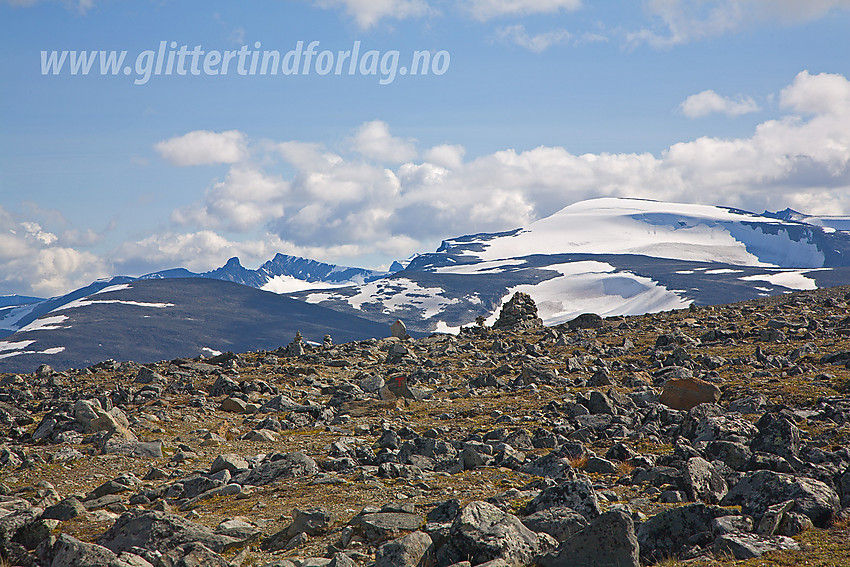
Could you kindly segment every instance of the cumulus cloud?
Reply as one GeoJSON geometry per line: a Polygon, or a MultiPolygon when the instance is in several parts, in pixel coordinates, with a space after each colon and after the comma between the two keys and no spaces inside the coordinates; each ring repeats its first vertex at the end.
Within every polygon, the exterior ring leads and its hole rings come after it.
{"type": "Polygon", "coordinates": [[[352,146],[355,151],[366,157],[388,163],[400,163],[414,159],[417,154],[413,141],[394,137],[390,134],[389,127],[385,122],[379,120],[364,123],[359,129],[352,140],[352,146]]]}
{"type": "MultiPolygon", "coordinates": [[[[175,218],[199,231],[223,228],[253,235],[257,230],[274,236],[291,248],[326,257],[346,246],[367,258],[392,252],[399,256],[428,249],[445,237],[477,232],[503,230],[525,225],[576,201],[605,195],[736,206],[751,210],[780,209],[790,206],[815,213],[850,211],[850,82],[838,75],[812,75],[803,71],[780,95],[780,106],[787,114],[759,124],[750,137],[727,139],[705,137],[673,145],[660,154],[574,154],[561,147],[540,147],[524,151],[510,149],[468,159],[462,146],[445,144],[418,151],[413,141],[394,138],[385,122],[370,122],[358,128],[349,140],[349,151],[335,151],[318,144],[292,141],[269,145],[263,163],[271,172],[276,159],[295,173],[281,176],[236,163],[223,181],[212,183],[203,202],[177,212],[175,218]]],[[[748,105],[746,100],[723,99],[712,107],[703,95],[703,106],[730,113],[736,104],[748,105]]]]}
{"type": "Polygon", "coordinates": [[[729,116],[736,116],[760,111],[759,107],[752,98],[739,95],[735,98],[724,97],[712,90],[706,90],[690,96],[680,105],[680,110],[687,116],[691,118],[703,117],[715,113],[725,114],[729,116]]]}
{"type": "Polygon", "coordinates": [[[154,147],[161,156],[174,165],[181,166],[188,166],[235,163],[244,159],[247,154],[246,142],[244,134],[235,130],[223,132],[216,132],[199,130],[158,142],[154,147]]]}
{"type": "Polygon", "coordinates": [[[86,284],[109,273],[109,263],[90,252],[78,250],[64,243],[61,238],[35,221],[19,219],[14,215],[0,207],[0,263],[5,267],[0,277],[0,293],[16,293],[40,296],[57,295],[86,284]]]}
{"type": "Polygon", "coordinates": [[[474,18],[483,21],[505,16],[517,16],[546,13],[554,13],[560,11],[572,11],[580,9],[582,5],[581,0],[466,0],[463,5],[474,18]]]}
{"type": "MultiPolygon", "coordinates": [[[[631,197],[733,206],[755,211],[791,208],[815,214],[850,214],[850,81],[841,76],[802,72],[781,92],[778,101],[781,114],[759,124],[749,136],[725,139],[706,137],[674,144],[661,153],[571,153],[564,148],[543,146],[523,151],[508,149],[470,158],[462,146],[445,144],[419,150],[414,141],[394,138],[385,122],[371,122],[356,129],[339,148],[302,141],[270,141],[252,146],[246,160],[232,164],[224,178],[212,180],[199,202],[173,212],[170,231],[131,241],[108,256],[122,273],[137,274],[180,265],[200,272],[222,265],[230,256],[239,256],[249,268],[281,252],[329,261],[370,266],[435,248],[440,240],[459,235],[519,228],[577,201],[602,196],[631,197]],[[400,154],[393,152],[393,144],[404,147],[400,154]]],[[[68,286],[103,276],[111,264],[63,242],[64,235],[31,218],[17,219],[0,209],[0,262],[8,266],[3,286],[27,281],[27,292],[67,291],[68,286]]],[[[81,232],[76,237],[81,242],[88,238],[81,232]]]]}
{"type": "Polygon", "coordinates": [[[661,29],[644,29],[627,35],[632,43],[648,43],[656,47],[668,47],[710,37],[715,37],[750,26],[771,23],[786,25],[798,24],[824,17],[831,11],[850,9],[850,0],[646,0],[646,10],[659,21],[661,29]]]}
{"type": "Polygon", "coordinates": [[[496,30],[496,36],[501,39],[512,43],[521,47],[537,53],[541,53],[553,45],[564,44],[570,41],[572,34],[568,31],[561,28],[533,35],[529,33],[523,25],[517,24],[518,25],[505,26],[501,27],[496,30]]]}
{"type": "Polygon", "coordinates": [[[843,76],[836,74],[826,74],[810,75],[807,70],[799,73],[792,84],[782,90],[780,98],[780,105],[802,113],[823,114],[841,114],[850,109],[850,82],[843,76]]]}
{"type": "Polygon", "coordinates": [[[425,0],[314,0],[313,4],[322,8],[341,8],[351,17],[361,29],[368,29],[376,25],[384,18],[390,18],[399,20],[423,16],[433,11],[425,0]]]}

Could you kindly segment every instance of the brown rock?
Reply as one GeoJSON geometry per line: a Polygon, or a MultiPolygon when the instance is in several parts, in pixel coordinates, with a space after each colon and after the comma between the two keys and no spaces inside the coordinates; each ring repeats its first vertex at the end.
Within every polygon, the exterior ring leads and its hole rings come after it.
{"type": "Polygon", "coordinates": [[[688,410],[702,403],[715,403],[721,398],[721,390],[715,385],[706,381],[694,378],[670,379],[665,385],[659,400],[662,404],[674,409],[684,410],[688,410]]]}

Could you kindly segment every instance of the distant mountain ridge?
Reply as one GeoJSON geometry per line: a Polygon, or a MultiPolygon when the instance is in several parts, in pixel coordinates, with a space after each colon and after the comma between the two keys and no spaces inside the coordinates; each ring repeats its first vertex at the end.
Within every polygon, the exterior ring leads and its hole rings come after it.
{"type": "Polygon", "coordinates": [[[305,258],[277,253],[273,259],[266,262],[255,270],[244,268],[237,257],[230,258],[224,266],[207,272],[197,273],[181,268],[154,272],[140,277],[139,279],[152,279],[198,277],[223,280],[262,289],[277,277],[286,276],[308,283],[320,283],[338,285],[349,285],[365,283],[384,277],[390,273],[360,268],[334,265],[305,258]]]}
{"type": "MultiPolygon", "coordinates": [[[[775,213],[756,214],[732,208],[630,199],[601,198],[576,203],[527,226],[506,231],[465,235],[444,240],[437,250],[394,263],[389,273],[341,266],[280,254],[253,271],[243,267],[237,258],[210,272],[197,273],[181,268],[157,272],[137,278],[120,277],[99,281],[66,295],[36,303],[0,307],[0,327],[13,335],[0,339],[0,372],[6,359],[26,367],[25,360],[61,360],[53,350],[63,346],[65,360],[83,360],[69,348],[93,352],[88,343],[100,341],[101,326],[79,323],[120,313],[141,316],[125,320],[126,327],[113,326],[106,332],[132,334],[134,324],[149,330],[150,342],[170,353],[151,327],[151,312],[166,330],[176,328],[168,313],[204,314],[198,322],[181,328],[185,356],[195,356],[201,342],[227,345],[231,337],[214,335],[233,331],[226,318],[244,316],[208,309],[208,302],[232,303],[248,289],[273,292],[286,301],[275,302],[267,298],[260,302],[281,322],[308,312],[314,334],[323,328],[344,330],[344,336],[386,336],[389,323],[402,318],[411,333],[454,332],[483,316],[490,325],[503,304],[518,290],[531,295],[545,324],[554,326],[589,311],[603,316],[630,315],[747,300],[771,295],[850,283],[850,218],[808,216],[789,209],[775,213]],[[169,294],[186,299],[182,307],[150,311],[149,303],[170,304],[169,294]],[[68,309],[79,318],[69,329],[51,323],[68,309]],[[212,328],[214,333],[201,335],[192,325],[212,328]],[[198,282],[222,280],[230,284],[201,286],[198,282]],[[141,286],[163,281],[162,288],[141,286]],[[203,298],[200,290],[219,295],[203,298]],[[122,299],[105,301],[119,292],[122,299]],[[155,296],[142,291],[157,289],[155,296]]],[[[240,330],[246,337],[266,335],[251,330],[250,316],[240,330]]],[[[133,346],[127,338],[118,343],[133,346]]]]}

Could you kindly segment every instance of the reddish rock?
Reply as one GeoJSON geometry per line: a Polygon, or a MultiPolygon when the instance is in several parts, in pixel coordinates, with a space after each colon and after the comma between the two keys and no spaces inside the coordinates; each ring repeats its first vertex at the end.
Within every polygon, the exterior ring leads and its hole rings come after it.
{"type": "Polygon", "coordinates": [[[721,398],[721,390],[715,385],[706,381],[694,378],[670,379],[665,385],[659,400],[662,404],[674,409],[684,410],[688,410],[702,403],[715,403],[721,398]]]}

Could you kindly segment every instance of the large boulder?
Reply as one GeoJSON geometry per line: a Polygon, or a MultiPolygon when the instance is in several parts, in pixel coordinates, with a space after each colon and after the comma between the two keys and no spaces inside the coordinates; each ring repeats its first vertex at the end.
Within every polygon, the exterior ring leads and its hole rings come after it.
{"type": "Polygon", "coordinates": [[[474,565],[500,558],[510,565],[528,565],[538,553],[540,542],[537,534],[525,527],[515,515],[506,512],[489,503],[481,501],[474,501],[463,507],[453,522],[449,534],[449,541],[440,551],[444,559],[440,564],[449,559],[452,563],[464,560],[470,561],[474,565]]]}
{"type": "Polygon", "coordinates": [[[386,543],[379,548],[375,555],[375,567],[429,567],[433,562],[433,555],[434,547],[431,537],[421,531],[415,531],[402,537],[386,543]]]}
{"type": "Polygon", "coordinates": [[[584,529],[566,541],[557,551],[542,555],[537,562],[543,567],[639,567],[639,547],[631,515],[623,509],[612,509],[596,518],[584,529]]]}
{"type": "Polygon", "coordinates": [[[150,563],[136,555],[125,553],[118,555],[106,547],[95,544],[83,542],[67,534],[61,534],[54,545],[52,551],[53,559],[49,567],[152,567],[150,563]]]}
{"type": "Polygon", "coordinates": [[[681,555],[695,547],[704,547],[712,542],[712,524],[714,519],[729,514],[724,509],[699,503],[695,503],[662,511],[646,520],[640,527],[637,534],[641,557],[644,561],[652,563],[681,555]]]}
{"type": "Polygon", "coordinates": [[[750,446],[752,450],[775,454],[786,458],[790,456],[797,457],[800,449],[800,431],[788,417],[781,415],[766,413],[757,422],[758,433],[752,440],[750,446]]]}
{"type": "Polygon", "coordinates": [[[239,539],[213,533],[209,528],[192,522],[180,516],[166,512],[133,509],[123,513],[108,530],[97,539],[97,543],[116,553],[131,551],[134,547],[164,553],[186,543],[201,543],[218,553],[239,543],[239,539]]]}
{"type": "Polygon", "coordinates": [[[827,527],[840,508],[840,500],[838,494],[825,483],[811,478],[765,470],[746,473],[722,500],[722,505],[741,505],[743,513],[754,517],[757,523],[770,506],[790,500],[795,502],[794,510],[810,518],[814,525],[820,527],[827,527]]]}
{"type": "Polygon", "coordinates": [[[282,478],[291,478],[314,475],[318,472],[318,465],[312,458],[301,452],[297,451],[283,455],[278,459],[262,463],[255,468],[239,475],[235,479],[239,484],[259,486],[266,485],[282,478]]]}
{"type": "Polygon", "coordinates": [[[718,504],[728,492],[727,484],[723,476],[711,463],[700,457],[692,457],[685,465],[683,473],[683,481],[689,500],[694,501],[701,501],[711,504],[718,504]]]}
{"type": "Polygon", "coordinates": [[[555,507],[567,507],[577,512],[590,521],[600,515],[600,510],[597,496],[590,481],[586,479],[580,479],[561,482],[557,485],[545,489],[525,507],[528,514],[555,507]]]}
{"type": "Polygon", "coordinates": [[[521,520],[524,525],[533,531],[547,533],[562,543],[589,525],[588,520],[579,513],[568,507],[553,507],[541,510],[524,517],[521,520]]]}
{"type": "Polygon", "coordinates": [[[700,404],[707,403],[715,403],[720,400],[721,392],[717,386],[709,382],[695,378],[683,378],[666,381],[659,402],[671,408],[679,410],[689,410],[700,404]]]}

